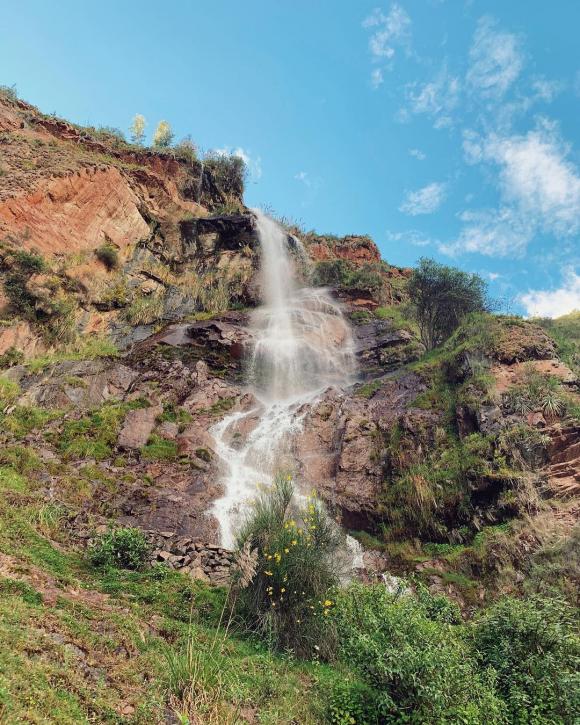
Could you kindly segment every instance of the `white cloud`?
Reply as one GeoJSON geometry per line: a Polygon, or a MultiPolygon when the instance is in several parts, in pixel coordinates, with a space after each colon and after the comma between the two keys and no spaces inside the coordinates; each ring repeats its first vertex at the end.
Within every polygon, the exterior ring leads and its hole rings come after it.
{"type": "Polygon", "coordinates": [[[432,239],[429,236],[418,230],[410,230],[402,232],[392,232],[387,230],[386,235],[388,241],[419,247],[425,247],[432,244],[436,241],[432,239]]]}
{"type": "Polygon", "coordinates": [[[442,251],[454,255],[462,251],[501,256],[521,256],[534,235],[543,232],[564,240],[580,231],[580,172],[567,157],[568,149],[558,136],[556,125],[544,120],[533,130],[524,135],[507,135],[491,134],[485,137],[470,131],[463,132],[464,159],[470,164],[486,163],[497,170],[496,180],[500,193],[500,206],[497,210],[467,211],[459,216],[465,224],[457,240],[442,246],[442,251]]]}
{"type": "Polygon", "coordinates": [[[547,102],[551,102],[564,89],[564,85],[562,82],[558,81],[549,80],[543,77],[537,77],[532,80],[531,86],[534,96],[533,100],[539,100],[547,102]]]}
{"type": "Polygon", "coordinates": [[[447,187],[445,183],[434,182],[414,192],[408,192],[404,201],[398,209],[404,213],[413,216],[432,213],[438,209],[446,197],[447,187]]]}
{"type": "Polygon", "coordinates": [[[296,174],[295,173],[294,179],[304,184],[305,186],[310,187],[312,183],[307,172],[305,171],[301,171],[296,174]]]}
{"type": "Polygon", "coordinates": [[[408,152],[410,156],[411,156],[421,161],[425,160],[427,157],[425,153],[419,149],[415,148],[411,148],[408,152]]]}
{"type": "Polygon", "coordinates": [[[516,80],[522,70],[524,62],[523,54],[520,47],[520,42],[516,35],[498,29],[495,21],[489,17],[482,17],[479,22],[470,51],[470,64],[466,78],[468,86],[479,95],[488,98],[500,98],[516,80]]]}
{"type": "Polygon", "coordinates": [[[498,210],[467,211],[460,214],[460,219],[464,222],[464,226],[456,240],[438,246],[441,252],[453,256],[464,252],[503,257],[510,256],[516,257],[522,256],[532,236],[532,228],[510,208],[502,208],[498,210]]]}
{"type": "Polygon", "coordinates": [[[386,16],[378,7],[362,22],[363,28],[374,28],[369,40],[369,48],[372,56],[376,59],[391,59],[395,54],[395,47],[408,41],[411,25],[411,21],[405,10],[398,3],[393,3],[386,16]]]}
{"type": "Polygon", "coordinates": [[[241,147],[237,147],[235,148],[226,146],[218,149],[214,149],[214,153],[223,156],[235,156],[243,160],[246,167],[251,178],[256,181],[260,179],[262,175],[261,156],[254,157],[247,151],[241,147]]]}
{"type": "Polygon", "coordinates": [[[370,80],[371,86],[373,89],[377,89],[384,81],[383,69],[379,68],[372,69],[370,80]]]}
{"type": "Polygon", "coordinates": [[[488,272],[487,274],[488,278],[492,281],[496,281],[498,279],[502,276],[501,274],[492,272],[488,272]]]}
{"type": "Polygon", "coordinates": [[[518,300],[524,307],[528,316],[551,317],[556,317],[567,314],[575,310],[580,310],[580,275],[575,272],[573,268],[569,267],[563,270],[563,281],[562,286],[554,290],[531,290],[519,296],[518,300]]]}
{"type": "MultiPolygon", "coordinates": [[[[440,128],[452,125],[452,112],[458,104],[460,92],[460,83],[458,78],[451,76],[448,72],[445,64],[432,81],[425,83],[414,83],[406,85],[405,92],[409,105],[405,112],[416,114],[424,114],[433,118],[435,127],[440,128]]],[[[406,114],[403,110],[403,119],[406,114]]]]}
{"type": "Polygon", "coordinates": [[[481,157],[500,166],[499,180],[504,199],[515,204],[523,215],[532,220],[543,230],[564,236],[578,231],[580,227],[580,176],[576,167],[566,158],[568,150],[557,137],[554,125],[544,122],[539,128],[523,136],[498,137],[492,136],[487,139],[481,149],[481,157]]]}

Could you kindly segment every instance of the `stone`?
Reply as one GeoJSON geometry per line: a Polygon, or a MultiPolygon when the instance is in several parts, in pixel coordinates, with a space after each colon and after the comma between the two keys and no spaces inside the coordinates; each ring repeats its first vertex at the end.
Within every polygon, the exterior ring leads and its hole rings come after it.
{"type": "Polygon", "coordinates": [[[158,405],[153,405],[147,408],[141,408],[128,411],[117,441],[117,444],[120,449],[131,450],[136,450],[142,448],[148,441],[155,425],[156,419],[163,411],[163,407],[158,405]]]}

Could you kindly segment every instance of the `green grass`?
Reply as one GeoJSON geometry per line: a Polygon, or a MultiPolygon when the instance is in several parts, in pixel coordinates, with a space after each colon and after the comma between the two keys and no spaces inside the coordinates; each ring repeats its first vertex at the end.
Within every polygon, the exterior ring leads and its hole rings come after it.
{"type": "Polygon", "coordinates": [[[61,362],[73,360],[82,360],[95,359],[101,357],[114,357],[118,356],[119,352],[115,344],[106,337],[98,336],[91,336],[83,339],[72,345],[64,346],[56,352],[39,356],[26,361],[25,365],[31,373],[40,373],[51,365],[61,362]]]}
{"type": "Polygon", "coordinates": [[[381,380],[373,380],[365,383],[355,390],[355,394],[360,397],[368,399],[370,398],[381,388],[382,382],[381,380]]]}
{"type": "Polygon", "coordinates": [[[63,424],[62,429],[55,437],[59,448],[65,460],[88,458],[88,459],[103,460],[111,456],[123,421],[126,414],[129,410],[144,406],[143,401],[138,400],[128,403],[106,403],[91,413],[77,420],[68,420],[63,424]]]}
{"type": "MultiPolygon", "coordinates": [[[[323,722],[326,689],[343,677],[340,671],[323,665],[295,662],[291,657],[277,656],[252,639],[220,634],[216,651],[216,627],[224,598],[224,590],[215,589],[160,566],[136,572],[113,569],[99,570],[91,568],[79,553],[69,550],[65,539],[58,547],[41,532],[42,509],[45,505],[33,481],[5,467],[0,468],[0,551],[17,563],[13,573],[0,575],[0,722],[71,723],[146,723],[163,721],[172,687],[167,659],[182,660],[188,640],[193,640],[205,673],[210,673],[212,663],[218,658],[221,665],[220,709],[245,707],[259,714],[259,723],[276,724],[298,722],[308,725],[323,722]]],[[[213,681],[208,677],[196,680],[205,701],[212,696],[213,681]]],[[[204,722],[209,713],[200,702],[195,713],[204,722]]],[[[185,705],[177,699],[172,704],[183,711],[185,705]]]]}
{"type": "Polygon", "coordinates": [[[164,439],[154,434],[150,438],[147,444],[141,448],[141,456],[146,459],[151,460],[176,460],[178,457],[177,443],[174,441],[164,439]]]}

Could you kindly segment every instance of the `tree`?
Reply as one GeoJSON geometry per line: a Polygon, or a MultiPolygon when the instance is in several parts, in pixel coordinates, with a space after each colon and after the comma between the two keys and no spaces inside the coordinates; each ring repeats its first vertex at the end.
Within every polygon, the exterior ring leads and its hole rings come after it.
{"type": "Polygon", "coordinates": [[[419,326],[422,340],[429,351],[449,337],[468,313],[488,310],[487,285],[479,275],[467,273],[455,268],[442,265],[431,259],[421,258],[409,282],[408,289],[414,309],[414,313],[419,326]]]}
{"type": "Polygon", "coordinates": [[[144,143],[146,120],[144,116],[140,114],[136,114],[133,120],[132,124],[130,128],[131,139],[134,144],[141,145],[144,143]]]}
{"type": "Polygon", "coordinates": [[[153,145],[157,148],[168,148],[172,143],[174,135],[170,125],[167,121],[163,120],[158,123],[158,124],[153,137],[153,145]]]}

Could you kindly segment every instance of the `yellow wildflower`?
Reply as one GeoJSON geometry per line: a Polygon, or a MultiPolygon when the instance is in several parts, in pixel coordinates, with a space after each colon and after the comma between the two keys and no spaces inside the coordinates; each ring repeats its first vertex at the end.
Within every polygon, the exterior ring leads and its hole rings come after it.
{"type": "Polygon", "coordinates": [[[333,602],[332,601],[327,599],[328,600],[325,600],[324,605],[325,607],[329,607],[332,606],[333,602]]]}

